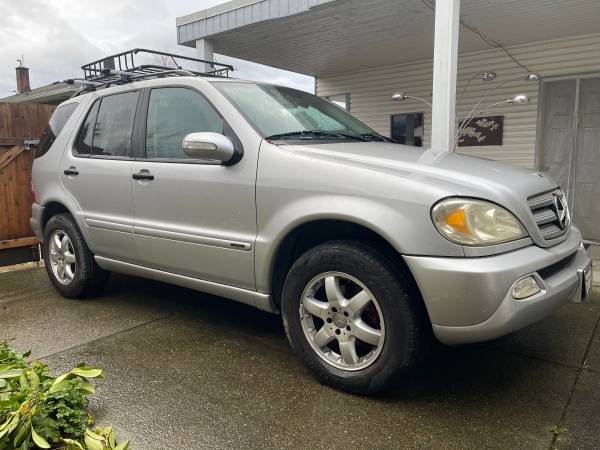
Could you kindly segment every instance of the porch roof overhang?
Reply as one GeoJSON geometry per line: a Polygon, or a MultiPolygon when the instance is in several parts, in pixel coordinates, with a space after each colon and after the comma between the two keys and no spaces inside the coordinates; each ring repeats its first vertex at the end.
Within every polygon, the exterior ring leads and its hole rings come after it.
{"type": "MultiPolygon", "coordinates": [[[[197,40],[205,38],[213,42],[214,52],[312,76],[334,74],[425,59],[433,57],[434,13],[426,4],[434,1],[410,0],[233,0],[219,6],[177,18],[177,35],[179,44],[195,47],[197,40]]],[[[462,0],[460,13],[462,21],[482,31],[490,38],[507,46],[591,33],[600,31],[600,2],[593,0],[462,0]]],[[[490,48],[477,34],[464,28],[460,34],[459,48],[461,53],[490,48]]]]}

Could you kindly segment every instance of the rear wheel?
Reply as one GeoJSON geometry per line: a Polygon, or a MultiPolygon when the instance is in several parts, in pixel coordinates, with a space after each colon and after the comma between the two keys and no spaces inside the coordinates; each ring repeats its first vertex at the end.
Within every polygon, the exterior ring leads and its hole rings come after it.
{"type": "Polygon", "coordinates": [[[96,263],[74,219],[68,214],[60,214],[54,216],[49,220],[44,229],[43,255],[48,276],[61,295],[71,298],[81,298],[99,293],[107,284],[110,273],[100,268],[96,263]]]}
{"type": "Polygon", "coordinates": [[[287,275],[282,296],[282,312],[287,336],[294,350],[321,382],[355,393],[371,393],[386,389],[404,371],[415,366],[426,350],[428,324],[424,321],[420,300],[409,282],[394,264],[377,251],[361,243],[349,241],[333,241],[318,246],[308,251],[295,262],[287,275]]]}

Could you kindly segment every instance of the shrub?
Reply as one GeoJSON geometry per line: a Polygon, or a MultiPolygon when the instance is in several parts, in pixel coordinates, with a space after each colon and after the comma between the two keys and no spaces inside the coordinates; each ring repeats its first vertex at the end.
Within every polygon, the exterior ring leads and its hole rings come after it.
{"type": "Polygon", "coordinates": [[[19,354],[5,342],[0,342],[0,450],[24,450],[32,448],[76,450],[127,450],[130,445],[127,441],[117,444],[111,427],[93,427],[93,419],[87,408],[87,398],[96,391],[88,379],[104,377],[102,369],[81,364],[70,371],[57,377],[51,376],[45,363],[40,361],[28,362],[28,354],[19,354]]]}

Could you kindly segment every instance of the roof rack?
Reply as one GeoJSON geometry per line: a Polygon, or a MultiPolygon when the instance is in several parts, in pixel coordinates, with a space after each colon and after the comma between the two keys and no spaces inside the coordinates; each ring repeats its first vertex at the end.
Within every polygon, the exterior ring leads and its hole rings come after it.
{"type": "Polygon", "coordinates": [[[94,90],[112,85],[119,85],[144,79],[178,76],[195,76],[228,77],[230,72],[234,70],[233,66],[186,56],[159,51],[137,48],[103,58],[86,64],[81,67],[84,73],[84,78],[65,80],[70,84],[78,84],[83,86],[83,90],[94,90]],[[191,61],[204,64],[211,69],[203,72],[193,70],[183,69],[180,60],[191,61]],[[146,64],[136,65],[134,56],[139,54],[151,55],[157,60],[162,57],[162,61],[159,60],[157,64],[146,64]],[[173,66],[165,65],[171,61],[173,66]]]}

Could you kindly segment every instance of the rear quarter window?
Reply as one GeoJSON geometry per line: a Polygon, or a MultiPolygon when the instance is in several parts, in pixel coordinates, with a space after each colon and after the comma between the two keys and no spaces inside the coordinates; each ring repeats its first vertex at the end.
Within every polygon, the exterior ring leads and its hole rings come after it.
{"type": "Polygon", "coordinates": [[[44,131],[40,139],[40,142],[37,149],[34,153],[34,158],[38,158],[47,153],[68,120],[79,104],[80,103],[70,103],[58,107],[54,112],[51,117],[48,125],[44,131]]]}

